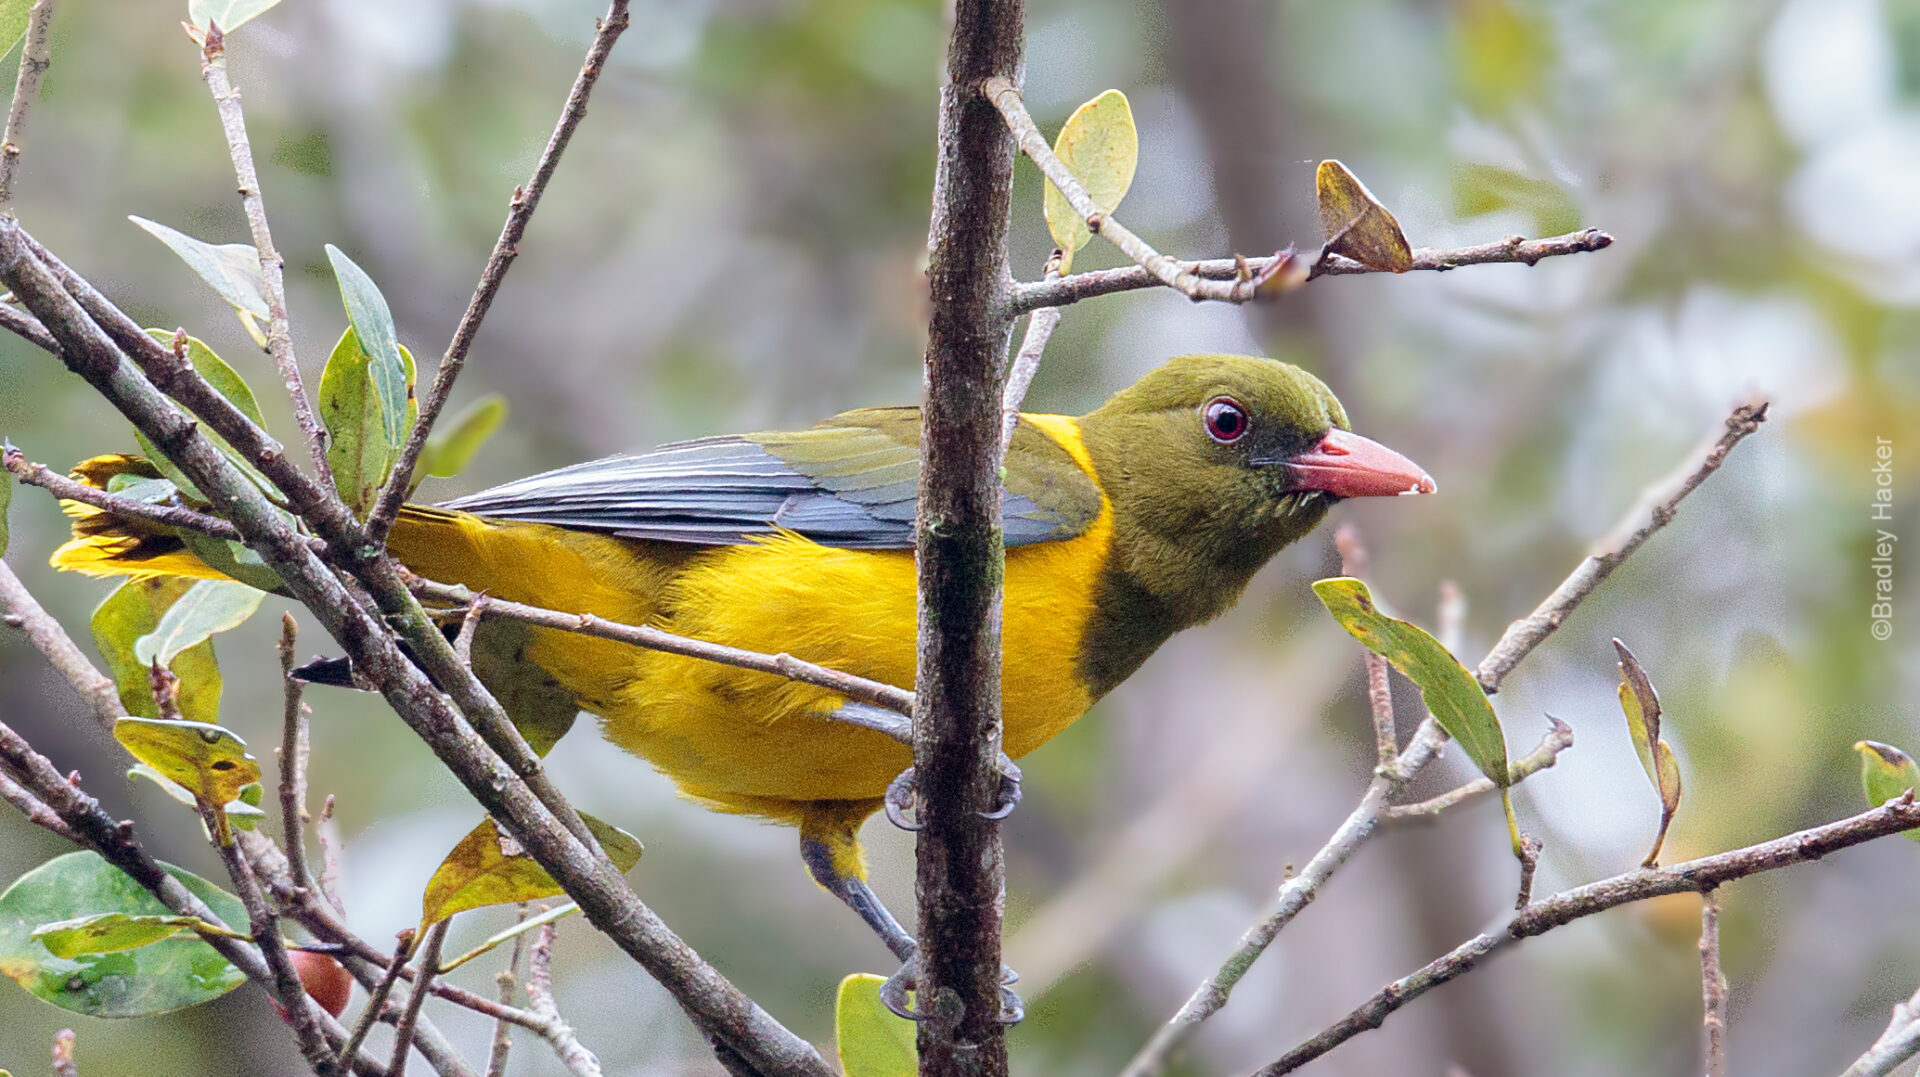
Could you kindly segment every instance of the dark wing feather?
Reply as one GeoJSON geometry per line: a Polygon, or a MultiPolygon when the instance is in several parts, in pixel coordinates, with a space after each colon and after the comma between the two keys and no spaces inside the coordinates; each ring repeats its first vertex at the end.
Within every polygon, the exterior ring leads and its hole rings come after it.
{"type": "MultiPolygon", "coordinates": [[[[609,457],[541,474],[448,502],[446,507],[497,519],[536,522],[648,540],[703,545],[736,545],[782,531],[792,531],[826,546],[859,549],[911,549],[918,479],[918,411],[904,408],[851,412],[808,430],[706,438],[664,446],[650,453],[609,457]]],[[[1062,448],[1031,425],[1021,424],[1011,453],[1004,523],[1006,546],[1067,539],[1083,531],[1100,510],[1099,490],[1062,448]]]]}

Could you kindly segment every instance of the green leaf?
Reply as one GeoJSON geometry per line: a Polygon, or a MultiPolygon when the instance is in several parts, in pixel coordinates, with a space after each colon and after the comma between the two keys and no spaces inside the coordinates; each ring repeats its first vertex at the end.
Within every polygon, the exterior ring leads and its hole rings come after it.
{"type": "Polygon", "coordinates": [[[1569,195],[1556,184],[1526,176],[1508,169],[1482,164],[1468,164],[1456,170],[1454,181],[1454,206],[1457,216],[1471,217],[1508,209],[1518,210],[1531,216],[1538,231],[1543,234],[1558,234],[1573,231],[1579,226],[1579,210],[1569,195]]]}
{"type": "MultiPolygon", "coordinates": [[[[1910,790],[1920,790],[1920,769],[1912,758],[1899,748],[1878,741],[1860,740],[1853,746],[1862,756],[1862,781],[1867,800],[1871,805],[1878,806],[1900,797],[1910,790]]],[[[1911,840],[1920,841],[1920,827],[1903,832],[1911,840]]]]}
{"type": "Polygon", "coordinates": [[[134,657],[145,663],[157,662],[168,667],[180,652],[244,623],[258,608],[265,596],[261,591],[241,583],[226,581],[198,580],[168,608],[152,632],[135,640],[134,657]]]}
{"type": "Polygon", "coordinates": [[[466,407],[449,423],[443,424],[429,437],[417,464],[412,480],[415,486],[426,477],[450,478],[457,475],[465,468],[477,452],[505,421],[508,409],[505,398],[498,394],[489,394],[466,407]]]}
{"type": "Polygon", "coordinates": [[[915,1077],[918,1071],[915,1023],[890,1012],[881,1000],[879,992],[885,978],[871,974],[854,974],[843,979],[838,988],[835,1013],[836,1046],[844,1077],[915,1077]]]}
{"type": "MultiPolygon", "coordinates": [[[[135,655],[137,641],[157,628],[166,611],[193,586],[193,580],[163,577],[129,580],[113,592],[94,612],[90,624],[92,635],[114,681],[122,703],[130,714],[156,718],[158,713],[152,692],[149,665],[135,655]]],[[[223,683],[210,641],[180,651],[169,665],[179,682],[178,706],[185,719],[211,723],[217,719],[223,683]]]]}
{"type": "Polygon", "coordinates": [[[238,736],[219,726],[205,723],[124,716],[115,723],[114,736],[134,757],[192,793],[200,802],[221,807],[239,798],[243,787],[260,781],[261,773],[257,761],[245,751],[245,743],[238,736]]]}
{"type": "MultiPolygon", "coordinates": [[[[190,364],[215,390],[258,426],[265,426],[255,395],[242,377],[202,341],[188,336],[186,352],[190,364]]],[[[204,503],[208,498],[141,433],[136,430],[135,438],[153,465],[189,498],[204,503]]],[[[202,432],[264,492],[268,492],[277,502],[282,500],[281,496],[261,473],[217,434],[203,427],[202,432]]],[[[149,328],[148,334],[171,348],[174,332],[149,328]]]]}
{"type": "Polygon", "coordinates": [[[30,933],[55,957],[71,959],[90,954],[112,953],[138,949],[184,934],[209,935],[245,939],[250,937],[193,916],[150,914],[135,915],[114,912],[94,914],[42,924],[30,933]]]}
{"type": "MultiPolygon", "coordinates": [[[[234,825],[243,830],[254,831],[265,817],[265,813],[258,805],[263,797],[263,787],[258,784],[244,786],[239,797],[223,806],[225,812],[234,825]]],[[[170,798],[197,813],[198,803],[192,792],[145,763],[138,763],[127,771],[128,779],[143,778],[155,784],[170,798]]]]}
{"type": "MultiPolygon", "coordinates": [[[[76,852],[54,859],[21,877],[0,896],[0,971],[37,997],[69,1011],[100,1017],[137,1017],[157,1014],[213,1000],[240,985],[246,978],[198,938],[171,938],[131,951],[61,958],[32,936],[35,929],[50,922],[103,913],[119,913],[131,916],[171,916],[171,912],[130,877],[90,852],[76,852]]],[[[228,924],[246,924],[246,912],[236,897],[177,867],[163,866],[228,924]]]]}
{"type": "Polygon", "coordinates": [[[1425,704],[1443,729],[1452,736],[1484,775],[1504,790],[1511,782],[1502,728],[1481,686],[1470,672],[1428,633],[1409,623],[1379,613],[1365,584],[1357,579],[1341,577],[1314,582],[1314,591],[1337,620],[1368,649],[1385,658],[1420,689],[1425,704]]]}
{"type": "Polygon", "coordinates": [[[243,326],[263,349],[267,339],[259,325],[271,316],[264,295],[260,264],[256,247],[245,243],[217,244],[207,243],[156,222],[131,214],[128,219],[164,243],[224,300],[234,308],[243,326]]]}
{"type": "Polygon", "coordinates": [[[368,359],[368,375],[388,441],[397,445],[404,441],[412,424],[412,413],[409,408],[412,401],[413,369],[411,358],[403,356],[391,312],[382,294],[369,276],[340,250],[330,244],[325,248],[334,269],[349,321],[368,359]]]}
{"type": "Polygon", "coordinates": [[[1635,657],[1622,641],[1614,639],[1620,677],[1617,692],[1636,752],[1661,801],[1661,822],[1651,850],[1643,862],[1643,866],[1654,866],[1681,799],[1682,787],[1677,761],[1668,745],[1660,736],[1662,709],[1657,695],[1647,675],[1635,657]]]}
{"type": "Polygon", "coordinates": [[[10,53],[23,40],[28,23],[32,0],[0,0],[0,42],[4,42],[4,47],[0,49],[0,57],[10,53]]]}
{"type": "Polygon", "coordinates": [[[188,0],[189,21],[196,27],[206,29],[210,23],[217,24],[223,33],[230,32],[277,5],[281,0],[188,0]]]}
{"type": "Polygon", "coordinates": [[[405,387],[403,425],[398,437],[391,433],[380,398],[374,387],[374,358],[362,347],[356,329],[349,327],[338,342],[324,369],[319,390],[319,410],[330,435],[327,454],[339,494],[356,513],[364,518],[397,462],[407,433],[418,414],[418,405],[409,392],[414,378],[414,361],[406,348],[399,349],[405,387]]]}
{"type": "MultiPolygon", "coordinates": [[[[422,936],[427,928],[459,912],[490,905],[513,904],[559,895],[565,891],[489,817],[459,842],[433,874],[423,894],[423,915],[419,930],[422,936]]],[[[582,818],[619,872],[629,871],[639,861],[643,850],[640,842],[628,833],[581,812],[582,818]]]]}
{"type": "MultiPolygon", "coordinates": [[[[1063,126],[1054,144],[1055,154],[1081,182],[1102,214],[1114,213],[1130,187],[1138,157],[1138,135],[1127,98],[1119,90],[1109,90],[1078,107],[1063,126]]],[[[1062,252],[1061,274],[1069,271],[1074,253],[1092,239],[1086,222],[1051,182],[1043,184],[1043,211],[1051,235],[1062,252]]]]}
{"type": "Polygon", "coordinates": [[[1326,250],[1340,254],[1372,269],[1402,273],[1412,269],[1411,249],[1393,214],[1384,207],[1355,175],[1337,160],[1321,161],[1315,177],[1320,221],[1327,237],[1326,250]]]}

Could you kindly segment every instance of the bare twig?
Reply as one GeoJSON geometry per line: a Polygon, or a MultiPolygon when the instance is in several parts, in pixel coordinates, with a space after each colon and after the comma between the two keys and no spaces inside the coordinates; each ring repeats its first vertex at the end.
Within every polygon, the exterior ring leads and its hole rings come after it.
{"type": "Polygon", "coordinates": [[[368,517],[367,531],[375,542],[383,541],[410,486],[417,461],[463,367],[465,358],[515,257],[528,223],[570,140],[585,115],[590,95],[617,39],[630,25],[629,0],[612,0],[605,16],[597,21],[596,32],[558,120],[527,184],[516,188],[509,204],[509,213],[467,307],[438,366],[432,386],[422,401],[419,417],[393,471],[368,517]]]}
{"type": "MultiPolygon", "coordinates": [[[[1398,766],[1398,733],[1394,714],[1388,663],[1384,658],[1363,647],[1361,651],[1367,685],[1369,705],[1375,737],[1377,766],[1382,773],[1392,773],[1398,766]]],[[[1335,530],[1334,541],[1342,560],[1342,575],[1357,578],[1366,572],[1368,561],[1367,551],[1356,527],[1350,522],[1344,522],[1335,530]]]]}
{"type": "MultiPolygon", "coordinates": [[[[1209,1018],[1225,1005],[1233,988],[1284,927],[1317,895],[1319,889],[1372,833],[1386,810],[1388,798],[1430,762],[1449,739],[1429,714],[1400,754],[1398,768],[1374,777],[1356,807],[1302,871],[1281,885],[1275,908],[1265,919],[1248,930],[1217,971],[1202,982],[1176,1015],[1160,1028],[1129,1064],[1122,1077],[1151,1077],[1163,1071],[1172,1055],[1209,1018]]],[[[1766,404],[1740,406],[1727,420],[1727,432],[1673,493],[1657,503],[1644,526],[1640,509],[1630,512],[1616,532],[1627,531],[1631,539],[1615,545],[1610,553],[1584,560],[1534,616],[1514,623],[1478,668],[1482,687],[1491,694],[1514,666],[1553,632],[1603,577],[1640,547],[1652,533],[1672,522],[1675,504],[1722,464],[1728,451],[1764,420],[1766,404]],[[1607,567],[1596,575],[1595,564],[1603,561],[1607,567]]]]}
{"type": "Polygon", "coordinates": [[[1705,1077],[1726,1077],[1724,1034],[1726,1024],[1728,983],[1722,969],[1720,952],[1719,891],[1714,889],[1702,893],[1702,928],[1699,946],[1702,970],[1703,1020],[1706,1044],[1705,1077]]]}
{"type": "Polygon", "coordinates": [[[527,981],[527,993],[533,1014],[551,1023],[553,1030],[548,1038],[560,1060],[575,1077],[602,1077],[599,1062],[592,1052],[579,1043],[571,1028],[561,1020],[554,997],[551,980],[552,951],[557,932],[555,924],[549,923],[541,928],[529,954],[527,981]]]}
{"type": "MultiPolygon", "coordinates": [[[[618,641],[645,648],[768,673],[829,689],[853,699],[904,714],[911,714],[914,703],[913,693],[893,686],[837,671],[784,654],[771,655],[679,636],[650,626],[621,624],[590,614],[572,614],[489,597],[479,608],[481,617],[510,619],[549,628],[618,641]]],[[[474,608],[480,596],[469,588],[412,577],[410,585],[416,594],[431,600],[474,608]]]]}
{"type": "Polygon", "coordinates": [[[1885,1030],[1872,1046],[1849,1066],[1841,1077],[1886,1077],[1905,1061],[1920,1051],[1920,990],[1914,995],[1893,1007],[1892,1015],[1885,1030]]]}
{"type": "Polygon", "coordinates": [[[52,1068],[56,1077],[78,1077],[78,1069],[75,1057],[75,1032],[71,1029],[63,1029],[55,1034],[51,1052],[52,1068]]]}
{"type": "Polygon", "coordinates": [[[341,1053],[345,1057],[357,1051],[374,1025],[381,1019],[394,986],[411,955],[410,937],[411,929],[403,935],[402,942],[391,959],[384,974],[369,991],[368,1000],[341,1053]]]}
{"type": "Polygon", "coordinates": [[[1757,430],[1766,419],[1769,404],[1763,401],[1738,405],[1724,422],[1724,432],[1702,450],[1695,462],[1685,465],[1668,481],[1651,486],[1641,499],[1646,510],[1635,509],[1532,614],[1513,623],[1477,668],[1476,675],[1485,690],[1492,694],[1511,668],[1558,627],[1570,612],[1651,536],[1673,520],[1679,503],[1721,467],[1734,447],[1757,430]]]}
{"type": "Polygon", "coordinates": [[[472,667],[472,644],[478,626],[491,599],[485,593],[476,596],[468,606],[463,616],[455,641],[454,648],[462,663],[472,667]]]}
{"type": "MultiPolygon", "coordinates": [[[[1002,395],[1003,416],[999,452],[999,457],[1003,462],[1017,426],[1022,404],[1053,332],[1059,323],[1061,314],[1058,308],[1039,308],[1032,312],[1020,345],[1009,366],[1002,395]]],[[[1050,281],[1059,280],[1062,252],[1056,249],[1043,267],[1043,279],[1050,281]]]]}
{"type": "Polygon", "coordinates": [[[0,769],[0,799],[14,806],[32,823],[71,841],[78,841],[79,837],[51,808],[0,769]]]}
{"type": "Polygon", "coordinates": [[[23,630],[29,640],[77,692],[92,711],[97,722],[110,731],[117,718],[126,713],[113,682],[98,671],[61,626],[39,603],[4,562],[0,562],[0,611],[4,611],[7,625],[23,630]]]}
{"type": "MultiPolygon", "coordinates": [[[[1530,241],[1514,237],[1490,243],[1458,248],[1415,248],[1411,270],[1444,271],[1468,265],[1515,263],[1531,266],[1544,258],[1597,251],[1612,245],[1612,236],[1596,228],[1530,241]]],[[[1072,274],[1053,282],[1017,282],[1009,302],[1015,315],[1044,306],[1063,306],[1100,296],[1167,284],[1162,277],[1138,265],[1072,274]]],[[[1254,280],[1274,262],[1274,257],[1225,258],[1175,264],[1183,271],[1205,282],[1238,281],[1251,275],[1254,280]]],[[[1334,253],[1317,262],[1309,277],[1370,273],[1377,271],[1334,253]]]]}
{"type": "Polygon", "coordinates": [[[32,104],[38,99],[43,81],[51,62],[50,26],[55,5],[54,0],[35,0],[30,9],[23,41],[22,56],[6,122],[4,137],[0,142],[0,213],[11,214],[14,186],[32,104]]]}
{"type": "Polygon", "coordinates": [[[430,993],[429,985],[438,968],[445,937],[452,920],[444,919],[432,925],[427,931],[420,955],[416,980],[397,1026],[388,1071],[390,1075],[403,1075],[406,1070],[408,1056],[414,1044],[415,1031],[420,1018],[421,1009],[430,993]]]}
{"type": "Polygon", "coordinates": [[[1679,892],[1709,892],[1728,881],[1819,859],[1836,851],[1899,832],[1920,815],[1911,793],[1852,817],[1743,848],[1663,868],[1641,868],[1563,892],[1534,903],[1407,977],[1393,982],[1335,1024],[1258,1072],[1258,1077],[1275,1077],[1295,1070],[1364,1031],[1379,1027],[1385,1018],[1424,993],[1473,969],[1481,960],[1523,939],[1540,935],[1578,919],[1625,904],[1679,892]]]}
{"type": "Polygon", "coordinates": [[[319,890],[329,905],[341,916],[346,915],[341,883],[342,865],[338,828],[333,818],[336,801],[332,793],[324,798],[316,829],[316,837],[322,853],[321,870],[317,880],[319,890]]]}
{"type": "Polygon", "coordinates": [[[282,1017],[292,1029],[301,1054],[319,1077],[330,1077],[345,1070],[344,1061],[353,1057],[349,1052],[337,1056],[329,1047],[316,1015],[323,1012],[307,1005],[308,996],[297,970],[292,965],[279,930],[278,922],[240,848],[232,840],[232,829],[221,807],[203,802],[198,806],[210,833],[223,836],[227,840],[214,842],[237,895],[247,912],[249,931],[272,977],[271,988],[277,999],[282,1017]]]}
{"type": "MultiPolygon", "coordinates": [[[[1413,804],[1389,806],[1382,811],[1382,821],[1401,822],[1431,820],[1447,809],[1465,801],[1493,793],[1497,787],[1483,775],[1446,792],[1413,804]]],[[[1574,740],[1572,728],[1549,714],[1551,728],[1538,745],[1524,757],[1511,761],[1509,769],[1515,785],[1539,771],[1552,767],[1561,752],[1572,746],[1574,740]]]]}
{"type": "Polygon", "coordinates": [[[50,353],[58,350],[58,343],[33,316],[7,303],[0,303],[0,328],[12,333],[50,353]]]}
{"type": "Polygon", "coordinates": [[[315,885],[305,855],[305,826],[308,820],[306,807],[309,730],[302,695],[303,683],[292,675],[297,637],[297,625],[292,613],[283,613],[281,637],[278,650],[282,674],[283,714],[282,742],[279,751],[280,780],[278,790],[283,829],[285,853],[295,885],[304,887],[315,885]]]}
{"type": "MultiPolygon", "coordinates": [[[[495,979],[500,1004],[504,1007],[511,1007],[517,995],[518,973],[526,943],[526,936],[521,934],[514,937],[508,963],[495,979]]],[[[495,1018],[495,1025],[485,1077],[504,1077],[512,1043],[511,1029],[513,1025],[503,1017],[495,1018]]],[[[518,910],[517,922],[525,922],[528,910],[527,905],[523,903],[518,910]]]]}
{"type": "Polygon", "coordinates": [[[207,26],[202,49],[202,74],[218,110],[238,183],[238,190],[260,263],[262,291],[268,310],[267,347],[287,392],[298,427],[308,445],[316,475],[325,486],[331,487],[333,479],[326,452],[326,433],[317,418],[304,386],[291,335],[284,279],[284,263],[273,244],[270,227],[251,150],[239,93],[232,86],[226,70],[224,36],[218,25],[207,26]]]}
{"type": "Polygon", "coordinates": [[[119,517],[201,532],[217,538],[235,540],[240,537],[239,531],[225,520],[181,506],[154,504],[108,492],[60,474],[43,464],[28,461],[19,449],[9,445],[2,450],[5,469],[23,483],[44,489],[58,498],[92,506],[119,517]]]}

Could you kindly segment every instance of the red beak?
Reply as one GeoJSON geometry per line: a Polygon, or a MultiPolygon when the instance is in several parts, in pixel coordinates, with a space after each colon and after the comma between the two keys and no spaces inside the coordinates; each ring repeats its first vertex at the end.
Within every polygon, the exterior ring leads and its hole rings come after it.
{"type": "Polygon", "coordinates": [[[1339,498],[1422,494],[1435,492],[1435,483],[1420,467],[1404,456],[1376,442],[1345,430],[1334,428],[1313,448],[1276,463],[1286,468],[1292,476],[1294,491],[1322,491],[1339,498]]]}

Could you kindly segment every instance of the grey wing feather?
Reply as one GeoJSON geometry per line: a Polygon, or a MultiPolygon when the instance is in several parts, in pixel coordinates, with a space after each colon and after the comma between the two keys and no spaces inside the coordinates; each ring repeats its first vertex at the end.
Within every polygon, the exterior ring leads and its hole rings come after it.
{"type": "MultiPolygon", "coordinates": [[[[824,545],[855,549],[912,549],[917,485],[917,455],[911,447],[889,446],[834,462],[833,473],[810,479],[757,443],[733,435],[670,444],[647,454],[613,456],[544,473],[450,501],[444,507],[502,520],[515,520],[610,533],[622,537],[708,546],[740,544],[788,530],[824,545]]],[[[1005,541],[1008,547],[1066,537],[1080,530],[1085,521],[1064,521],[1021,495],[1006,498],[1005,541]]]]}

